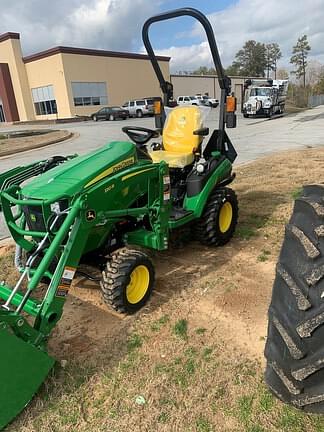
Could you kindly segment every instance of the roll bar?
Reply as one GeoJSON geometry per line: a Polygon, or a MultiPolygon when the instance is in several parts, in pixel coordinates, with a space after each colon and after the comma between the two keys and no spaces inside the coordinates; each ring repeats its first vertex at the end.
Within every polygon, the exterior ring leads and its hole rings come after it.
{"type": "Polygon", "coordinates": [[[220,135],[223,135],[224,128],[226,120],[225,110],[226,96],[230,95],[231,91],[231,79],[226,75],[222,66],[212,26],[206,16],[196,9],[192,8],[181,8],[175,10],[162,13],[154,16],[147,19],[143,26],[142,33],[143,42],[146,49],[156,75],[159,81],[161,89],[163,93],[163,104],[168,107],[170,100],[173,96],[173,87],[171,83],[165,80],[150,41],[148,33],[151,24],[183,16],[190,16],[198,20],[202,25],[206,33],[207,38],[215,67],[217,73],[219,85],[221,89],[220,111],[219,122],[220,135]]]}

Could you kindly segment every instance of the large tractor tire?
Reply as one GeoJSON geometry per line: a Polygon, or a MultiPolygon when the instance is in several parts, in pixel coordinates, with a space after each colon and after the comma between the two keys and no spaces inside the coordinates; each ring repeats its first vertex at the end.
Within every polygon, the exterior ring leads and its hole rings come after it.
{"type": "Polygon", "coordinates": [[[283,401],[291,404],[307,412],[324,413],[324,234],[324,185],[313,185],[304,187],[302,196],[296,200],[290,221],[286,227],[285,236],[277,267],[269,313],[268,335],[265,350],[267,362],[265,378],[270,390],[283,401]]]}
{"type": "Polygon", "coordinates": [[[153,264],[147,255],[143,251],[122,248],[113,253],[107,263],[106,267],[102,273],[101,287],[105,303],[110,306],[118,312],[123,313],[134,313],[145,305],[151,294],[154,286],[155,274],[153,264]]]}
{"type": "Polygon", "coordinates": [[[209,246],[220,246],[226,244],[233,236],[238,218],[238,202],[235,192],[229,188],[226,187],[222,188],[216,188],[211,194],[206,204],[203,214],[194,227],[195,237],[203,244],[209,246]]]}

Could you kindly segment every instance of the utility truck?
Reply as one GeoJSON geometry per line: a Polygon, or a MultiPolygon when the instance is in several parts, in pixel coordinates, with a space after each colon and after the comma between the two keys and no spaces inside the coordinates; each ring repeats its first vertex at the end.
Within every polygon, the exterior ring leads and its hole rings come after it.
{"type": "Polygon", "coordinates": [[[249,79],[245,81],[244,92],[243,116],[248,117],[251,115],[262,115],[267,117],[271,117],[275,114],[282,114],[284,111],[288,87],[288,80],[257,79],[249,79]]]}

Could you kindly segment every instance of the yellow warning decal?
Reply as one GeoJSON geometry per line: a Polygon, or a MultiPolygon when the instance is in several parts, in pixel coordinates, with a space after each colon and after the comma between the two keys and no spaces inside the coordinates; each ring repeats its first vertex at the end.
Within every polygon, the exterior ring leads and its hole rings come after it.
{"type": "Polygon", "coordinates": [[[120,162],[110,167],[101,173],[85,185],[85,187],[88,187],[96,183],[104,178],[121,170],[135,163],[135,159],[133,156],[120,162]]]}

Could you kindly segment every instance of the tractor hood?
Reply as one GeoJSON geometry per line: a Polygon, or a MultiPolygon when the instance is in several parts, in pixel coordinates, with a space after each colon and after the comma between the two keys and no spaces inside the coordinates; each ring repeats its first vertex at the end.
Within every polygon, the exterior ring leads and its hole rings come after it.
{"type": "Polygon", "coordinates": [[[131,166],[136,163],[137,158],[135,145],[130,142],[121,142],[115,141],[107,144],[99,149],[85,155],[79,156],[60,165],[40,175],[22,188],[22,193],[26,198],[53,200],[66,196],[72,197],[106,177],[131,166]]]}

